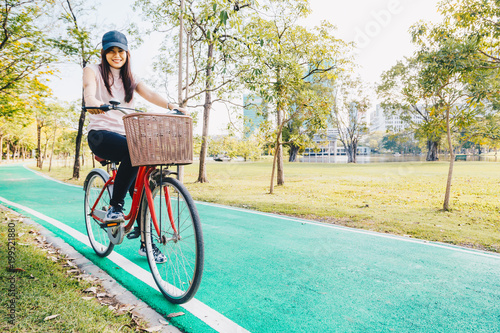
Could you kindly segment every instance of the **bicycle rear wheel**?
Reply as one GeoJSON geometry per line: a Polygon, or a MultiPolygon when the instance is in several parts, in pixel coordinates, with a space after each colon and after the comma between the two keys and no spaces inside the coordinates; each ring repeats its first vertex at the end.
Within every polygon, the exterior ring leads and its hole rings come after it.
{"type": "Polygon", "coordinates": [[[100,222],[91,216],[91,210],[95,202],[99,199],[99,200],[94,209],[104,215],[108,208],[111,195],[111,190],[109,187],[105,189],[101,197],[99,198],[99,196],[106,183],[109,178],[108,174],[101,170],[92,170],[87,177],[84,184],[85,197],[84,202],[84,210],[87,233],[92,247],[98,256],[105,257],[113,251],[114,245],[110,240],[106,229],[100,226],[100,222]]]}
{"type": "Polygon", "coordinates": [[[152,190],[155,211],[160,231],[159,236],[151,219],[151,215],[146,197],[143,206],[143,216],[145,223],[145,239],[148,262],[155,281],[163,295],[171,302],[177,304],[185,303],[192,298],[198,289],[201,282],[204,260],[204,246],[201,225],[196,207],[193,200],[184,185],[175,179],[168,177],[160,184],[154,184],[152,190]],[[173,219],[177,234],[173,230],[170,220],[165,199],[165,189],[169,193],[173,219]],[[153,243],[167,258],[166,263],[156,263],[153,252],[153,243]]]}

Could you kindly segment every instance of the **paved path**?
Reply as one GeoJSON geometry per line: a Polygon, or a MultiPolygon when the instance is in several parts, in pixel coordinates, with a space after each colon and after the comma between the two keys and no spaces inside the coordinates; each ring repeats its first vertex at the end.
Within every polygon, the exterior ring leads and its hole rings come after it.
{"type": "Polygon", "coordinates": [[[500,332],[500,255],[352,229],[321,224],[303,220],[202,203],[197,203],[203,226],[206,258],[203,280],[195,300],[183,306],[175,306],[165,301],[155,288],[145,258],[138,256],[139,240],[126,240],[107,258],[98,258],[88,245],[83,218],[83,188],[63,184],[43,177],[18,165],[0,166],[0,203],[29,216],[63,239],[163,315],[181,311],[187,314],[172,320],[175,325],[188,332],[473,332],[500,332]]]}

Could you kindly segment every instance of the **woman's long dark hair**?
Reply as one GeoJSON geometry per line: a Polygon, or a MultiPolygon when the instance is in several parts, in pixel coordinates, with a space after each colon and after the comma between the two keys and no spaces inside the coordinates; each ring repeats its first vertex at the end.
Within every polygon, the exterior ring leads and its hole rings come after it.
{"type": "MultiPolygon", "coordinates": [[[[128,103],[132,100],[134,92],[136,85],[131,71],[130,60],[130,52],[126,50],[127,58],[125,63],[120,69],[120,76],[122,80],[125,92],[125,102],[128,103]]],[[[106,58],[106,54],[112,49],[110,48],[107,50],[101,50],[101,62],[99,66],[100,72],[107,90],[112,97],[111,87],[114,83],[114,79],[111,73],[110,66],[106,58]],[[110,76],[112,81],[110,83],[110,76]]]]}

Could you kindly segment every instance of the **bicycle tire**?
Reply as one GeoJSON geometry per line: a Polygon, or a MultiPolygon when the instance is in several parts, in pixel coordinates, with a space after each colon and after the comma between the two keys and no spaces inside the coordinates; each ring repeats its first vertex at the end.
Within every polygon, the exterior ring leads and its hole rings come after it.
{"type": "MultiPolygon", "coordinates": [[[[113,251],[114,245],[110,240],[106,229],[101,227],[99,221],[95,219],[90,215],[90,211],[98,197],[103,187],[109,178],[109,175],[102,170],[99,169],[93,170],[88,174],[84,184],[85,197],[84,202],[84,209],[86,228],[90,243],[96,254],[100,257],[106,257],[113,251]]],[[[109,202],[112,194],[111,189],[108,188],[99,199],[99,203],[95,207],[102,210],[107,210],[109,206],[109,202]]]]}
{"type": "Polygon", "coordinates": [[[184,185],[174,178],[166,177],[161,184],[153,183],[152,188],[154,207],[161,235],[167,238],[173,238],[173,230],[169,219],[164,195],[160,195],[166,185],[169,190],[173,214],[176,227],[180,235],[180,239],[160,242],[160,237],[154,229],[146,197],[143,203],[143,218],[145,222],[145,240],[147,257],[151,272],[158,287],[166,299],[175,304],[181,304],[190,300],[196,293],[201,283],[204,261],[204,245],[200,219],[194,201],[184,185]],[[153,252],[153,243],[167,258],[166,263],[156,263],[153,252]]]}

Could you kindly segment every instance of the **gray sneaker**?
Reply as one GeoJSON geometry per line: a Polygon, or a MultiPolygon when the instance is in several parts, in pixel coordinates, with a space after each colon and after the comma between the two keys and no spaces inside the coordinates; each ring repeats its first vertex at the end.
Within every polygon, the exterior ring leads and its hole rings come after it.
{"type": "MultiPolygon", "coordinates": [[[[155,260],[155,262],[161,264],[161,263],[165,263],[167,259],[165,255],[159,250],[155,244],[153,244],[153,252],[155,260]]],[[[144,244],[142,243],[141,242],[141,246],[138,252],[142,256],[147,256],[146,253],[146,249],[144,244]]]]}
{"type": "Polygon", "coordinates": [[[123,211],[122,213],[122,208],[118,206],[111,206],[111,207],[106,213],[106,215],[103,220],[104,223],[115,222],[123,222],[125,221],[123,211]]]}

